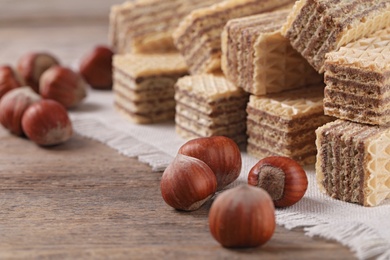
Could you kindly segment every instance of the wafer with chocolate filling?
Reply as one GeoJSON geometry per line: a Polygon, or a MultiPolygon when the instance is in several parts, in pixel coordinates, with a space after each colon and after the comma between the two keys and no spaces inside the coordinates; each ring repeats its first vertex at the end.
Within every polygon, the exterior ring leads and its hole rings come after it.
{"type": "Polygon", "coordinates": [[[114,99],[116,109],[126,115],[132,122],[145,124],[174,119],[175,110],[174,91],[174,85],[179,78],[187,74],[187,67],[181,55],[176,53],[170,54],[137,54],[115,55],[113,63],[114,99]]]}
{"type": "Polygon", "coordinates": [[[390,150],[390,128],[384,127],[367,125],[340,119],[322,126],[316,130],[316,143],[318,151],[316,166],[316,178],[321,191],[336,199],[366,206],[375,206],[380,204],[384,199],[389,198],[390,190],[390,174],[388,166],[390,162],[389,152],[390,150]]]}
{"type": "Polygon", "coordinates": [[[248,95],[240,88],[236,87],[224,77],[208,74],[201,75],[187,76],[179,79],[176,85],[176,91],[175,95],[176,105],[176,113],[175,117],[176,127],[176,131],[184,138],[206,137],[210,136],[221,135],[229,137],[235,141],[238,145],[245,145],[246,141],[246,114],[245,109],[248,99],[248,95]]]}
{"type": "Polygon", "coordinates": [[[322,82],[324,78],[312,68],[308,63],[297,51],[293,49],[288,40],[281,35],[280,31],[281,27],[285,22],[291,9],[287,9],[246,17],[230,20],[226,25],[222,33],[222,51],[221,66],[224,73],[228,79],[232,81],[235,85],[254,95],[263,95],[267,93],[274,93],[301,87],[322,82]]]}
{"type": "Polygon", "coordinates": [[[125,2],[122,4],[112,6],[110,16],[109,38],[113,48],[118,53],[126,53],[165,52],[175,50],[172,39],[172,30],[177,27],[182,18],[195,9],[208,6],[223,1],[221,0],[191,0],[187,1],[179,0],[135,0],[125,2]]]}
{"type": "Polygon", "coordinates": [[[318,71],[322,73],[324,69],[325,54],[329,52],[338,50],[340,47],[348,43],[370,35],[380,29],[390,26],[390,1],[386,0],[299,0],[296,3],[285,24],[282,28],[282,35],[288,38],[294,48],[305,57],[312,66],[318,71]]]}
{"type": "Polygon", "coordinates": [[[324,108],[325,114],[357,122],[378,125],[385,125],[390,123],[390,26],[389,28],[379,31],[370,37],[353,42],[343,47],[338,51],[327,54],[327,58],[325,64],[325,80],[326,86],[325,91],[324,108]]]}
{"type": "Polygon", "coordinates": [[[228,20],[235,18],[262,13],[285,7],[295,2],[294,0],[226,0],[222,2],[208,7],[198,9],[193,11],[183,19],[178,28],[174,31],[173,36],[175,45],[185,58],[190,70],[191,74],[199,74],[209,72],[220,69],[221,45],[221,35],[223,28],[228,20]]]}
{"type": "Polygon", "coordinates": [[[323,97],[323,84],[306,89],[291,90],[279,93],[262,96],[257,96],[251,95],[247,108],[247,124],[248,144],[247,148],[248,154],[258,158],[262,158],[273,155],[286,156],[292,158],[302,165],[314,163],[316,154],[315,137],[315,130],[320,126],[334,119],[324,115],[322,103],[323,97]]]}

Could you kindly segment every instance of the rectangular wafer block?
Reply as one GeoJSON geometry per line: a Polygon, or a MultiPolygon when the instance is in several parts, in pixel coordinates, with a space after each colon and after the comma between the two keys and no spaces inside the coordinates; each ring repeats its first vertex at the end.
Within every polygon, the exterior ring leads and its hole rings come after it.
{"type": "Polygon", "coordinates": [[[113,75],[114,87],[113,85],[115,107],[133,122],[142,124],[151,123],[174,119],[175,109],[174,92],[174,86],[178,78],[187,74],[187,67],[181,55],[176,53],[168,53],[164,54],[135,54],[115,55],[113,63],[113,75]]]}
{"type": "Polygon", "coordinates": [[[241,89],[235,86],[224,77],[210,74],[187,76],[179,79],[175,88],[176,114],[175,116],[176,130],[182,137],[186,138],[203,137],[219,135],[230,137],[239,145],[245,145],[246,141],[246,114],[245,109],[248,99],[248,95],[241,89]]]}
{"type": "Polygon", "coordinates": [[[352,121],[376,125],[386,125],[390,123],[390,26],[388,28],[377,32],[371,36],[346,45],[339,50],[326,54],[325,69],[325,80],[326,86],[325,91],[324,108],[325,114],[352,121]]]}
{"type": "Polygon", "coordinates": [[[193,11],[183,19],[173,33],[174,43],[177,48],[185,58],[190,70],[191,74],[199,74],[212,72],[221,68],[221,35],[223,28],[228,20],[232,19],[270,11],[285,7],[294,3],[294,0],[226,0],[225,1],[203,8],[198,9],[193,11]]]}
{"type": "Polygon", "coordinates": [[[338,50],[341,46],[370,35],[378,30],[390,26],[390,2],[387,0],[298,0],[283,27],[281,32],[290,42],[297,51],[302,54],[315,69],[321,73],[324,71],[325,54],[329,52],[338,50]]]}
{"type": "Polygon", "coordinates": [[[173,44],[172,33],[183,17],[195,9],[208,6],[223,1],[221,0],[191,0],[187,1],[179,0],[134,0],[132,1],[127,1],[122,4],[112,6],[110,14],[109,39],[112,46],[115,51],[120,54],[127,53],[137,53],[164,52],[176,50],[173,44]]]}
{"type": "Polygon", "coordinates": [[[222,69],[227,78],[247,92],[256,95],[263,95],[267,93],[274,93],[301,87],[322,82],[324,77],[313,69],[307,61],[295,50],[292,47],[287,39],[281,35],[280,31],[281,27],[286,21],[289,13],[292,9],[286,9],[245,17],[230,20],[226,25],[222,33],[222,43],[221,47],[222,51],[221,64],[222,69]]]}
{"type": "Polygon", "coordinates": [[[321,191],[336,199],[366,206],[375,206],[380,204],[385,199],[390,197],[390,174],[389,170],[390,158],[390,128],[356,123],[350,121],[338,119],[321,127],[316,130],[316,145],[318,151],[316,165],[316,177],[318,185],[321,191]]]}
{"type": "Polygon", "coordinates": [[[258,158],[262,158],[273,155],[286,156],[291,158],[303,165],[314,163],[316,154],[315,137],[315,130],[320,126],[334,119],[323,114],[323,85],[312,86],[314,87],[287,91],[275,94],[271,94],[263,96],[257,96],[251,95],[247,108],[247,125],[248,143],[247,150],[250,155],[258,158]]]}

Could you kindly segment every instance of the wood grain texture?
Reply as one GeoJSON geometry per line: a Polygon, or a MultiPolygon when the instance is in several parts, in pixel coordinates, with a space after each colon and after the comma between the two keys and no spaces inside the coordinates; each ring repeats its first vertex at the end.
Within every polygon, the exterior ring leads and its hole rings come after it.
{"type": "MultiPolygon", "coordinates": [[[[284,228],[278,227],[272,239],[262,247],[253,249],[233,250],[222,248],[211,236],[208,229],[207,215],[211,202],[196,212],[186,213],[175,211],[165,204],[160,195],[159,184],[161,173],[152,172],[150,168],[134,159],[122,156],[115,151],[102,144],[75,135],[65,144],[49,148],[42,148],[24,138],[13,136],[0,126],[0,259],[78,259],[82,258],[119,259],[206,259],[247,259],[354,259],[353,254],[346,248],[337,243],[306,237],[301,230],[288,231],[284,228]]],[[[14,18],[1,22],[0,39],[0,64],[8,64],[15,65],[19,57],[26,52],[41,50],[49,51],[58,57],[64,65],[76,67],[77,61],[96,44],[106,43],[108,27],[105,19],[95,15],[92,11],[86,15],[100,22],[81,23],[66,10],[61,11],[66,19],[60,21],[47,17],[36,23],[25,22],[34,19],[34,15],[25,17],[21,20],[14,18]]],[[[11,10],[11,2],[19,5],[30,1],[0,0],[3,15],[6,9],[11,10]]],[[[83,1],[69,0],[69,5],[76,9],[85,5],[83,1]]],[[[41,3],[36,9],[43,4],[52,1],[40,0],[33,3],[41,3]]],[[[103,1],[86,1],[104,6],[103,1]]]]}

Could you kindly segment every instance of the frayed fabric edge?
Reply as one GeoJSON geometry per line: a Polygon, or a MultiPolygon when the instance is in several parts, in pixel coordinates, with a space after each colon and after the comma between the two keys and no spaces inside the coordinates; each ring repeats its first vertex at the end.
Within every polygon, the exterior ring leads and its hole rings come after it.
{"type": "Polygon", "coordinates": [[[276,209],[276,221],[278,225],[283,226],[288,229],[303,227],[305,235],[312,237],[320,237],[329,240],[333,240],[349,248],[355,255],[359,259],[365,260],[374,258],[380,260],[390,259],[390,245],[371,228],[360,222],[337,222],[331,223],[325,222],[320,219],[295,212],[291,212],[283,209],[276,209]]]}
{"type": "Polygon", "coordinates": [[[390,259],[390,244],[384,241],[384,239],[374,230],[363,223],[357,222],[335,222],[333,223],[326,223],[304,228],[305,234],[312,237],[316,236],[337,241],[345,246],[349,247],[359,259],[372,259],[372,258],[384,260],[385,259],[390,259]]]}
{"type": "Polygon", "coordinates": [[[152,171],[163,171],[173,159],[171,156],[151,145],[142,142],[120,131],[109,128],[103,123],[97,120],[84,118],[82,119],[72,118],[73,127],[76,133],[84,137],[98,141],[114,149],[119,153],[128,157],[132,157],[136,158],[141,162],[148,164],[152,169],[152,171]]]}

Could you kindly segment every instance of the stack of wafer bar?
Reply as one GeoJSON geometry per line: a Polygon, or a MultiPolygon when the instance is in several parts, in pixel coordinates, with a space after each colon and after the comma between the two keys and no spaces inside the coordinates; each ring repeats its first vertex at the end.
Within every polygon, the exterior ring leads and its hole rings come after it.
{"type": "Polygon", "coordinates": [[[255,157],[261,158],[273,155],[286,156],[291,158],[303,165],[314,163],[316,155],[315,137],[315,129],[334,119],[323,114],[323,84],[315,86],[262,96],[251,95],[247,108],[247,125],[248,143],[247,150],[249,154],[255,157]]]}
{"type": "Polygon", "coordinates": [[[318,83],[323,82],[323,76],[313,69],[310,65],[297,51],[293,49],[288,40],[281,35],[280,31],[281,27],[285,22],[290,10],[280,10],[272,12],[230,20],[226,25],[222,33],[222,51],[221,64],[222,70],[228,79],[232,81],[235,85],[254,95],[263,95],[267,93],[274,93],[318,83]]]}
{"type": "Polygon", "coordinates": [[[317,138],[316,142],[318,151],[316,167],[317,181],[321,190],[332,197],[343,201],[355,203],[366,206],[375,206],[381,203],[385,199],[390,197],[390,172],[389,168],[390,160],[390,129],[386,127],[366,125],[340,119],[322,126],[316,130],[317,138]]]}
{"type": "Polygon", "coordinates": [[[126,53],[163,52],[175,50],[172,39],[172,31],[178,25],[182,18],[195,9],[208,6],[223,1],[221,0],[191,0],[187,1],[181,0],[135,0],[128,1],[120,5],[115,5],[111,8],[110,17],[110,25],[109,36],[112,47],[118,53],[126,53]]]}
{"type": "Polygon", "coordinates": [[[285,7],[292,4],[296,0],[226,0],[222,2],[208,7],[198,9],[193,11],[187,16],[183,20],[173,34],[174,42],[179,51],[182,53],[189,67],[191,74],[198,74],[220,70],[221,42],[221,35],[223,28],[228,20],[235,18],[261,13],[274,10],[285,7]]]}
{"type": "Polygon", "coordinates": [[[285,24],[282,29],[282,35],[286,36],[290,41],[293,47],[301,53],[316,70],[322,73],[326,53],[337,50],[342,46],[348,43],[369,35],[380,29],[390,26],[390,0],[299,0],[296,3],[285,24]]]}
{"type": "Polygon", "coordinates": [[[390,26],[386,29],[379,31],[370,37],[359,40],[342,47],[338,51],[327,54],[327,58],[325,64],[325,80],[326,86],[325,91],[324,108],[325,114],[357,122],[378,125],[385,125],[390,123],[390,26]]]}
{"type": "Polygon", "coordinates": [[[173,121],[175,112],[174,89],[174,85],[179,78],[187,74],[187,67],[184,60],[180,54],[171,53],[165,54],[137,54],[115,55],[113,62],[113,75],[114,87],[113,85],[115,107],[126,115],[132,122],[144,124],[157,122],[171,119],[173,121]]]}
{"type": "Polygon", "coordinates": [[[245,108],[248,101],[248,94],[241,89],[235,86],[224,77],[210,74],[187,76],[179,79],[175,88],[176,111],[175,120],[177,133],[185,138],[204,137],[219,135],[227,136],[233,139],[236,143],[242,147],[246,144],[246,115],[245,108]]]}

